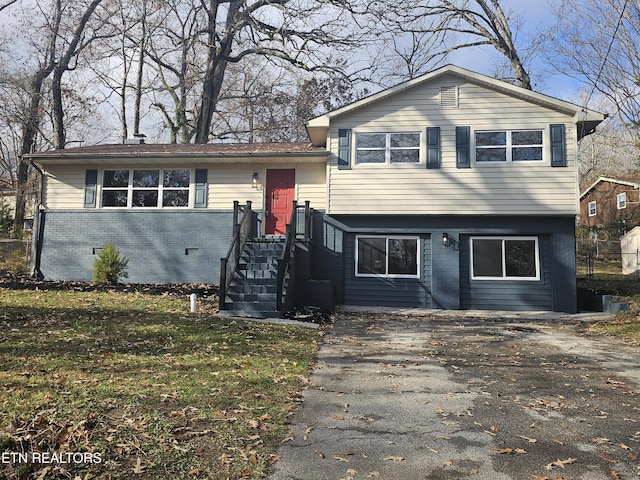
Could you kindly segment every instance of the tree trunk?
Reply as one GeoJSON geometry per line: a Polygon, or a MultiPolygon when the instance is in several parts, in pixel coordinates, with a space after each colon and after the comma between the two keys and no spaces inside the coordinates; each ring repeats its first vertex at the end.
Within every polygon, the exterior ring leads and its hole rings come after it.
{"type": "Polygon", "coordinates": [[[228,61],[227,59],[231,52],[233,41],[237,32],[234,26],[241,4],[240,0],[233,0],[229,2],[226,23],[226,33],[218,45],[216,30],[216,18],[217,0],[212,0],[209,15],[208,27],[209,45],[206,71],[203,86],[201,105],[197,122],[196,130],[195,143],[204,144],[208,142],[210,126],[222,86],[228,61]]]}

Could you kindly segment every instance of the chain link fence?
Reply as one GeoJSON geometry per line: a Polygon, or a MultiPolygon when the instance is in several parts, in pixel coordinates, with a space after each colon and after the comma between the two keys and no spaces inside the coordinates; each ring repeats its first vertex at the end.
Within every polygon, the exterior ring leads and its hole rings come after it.
{"type": "Polygon", "coordinates": [[[576,239],[576,272],[578,276],[584,276],[591,277],[595,273],[615,273],[622,274],[622,264],[621,242],[617,240],[583,239],[576,239]]]}

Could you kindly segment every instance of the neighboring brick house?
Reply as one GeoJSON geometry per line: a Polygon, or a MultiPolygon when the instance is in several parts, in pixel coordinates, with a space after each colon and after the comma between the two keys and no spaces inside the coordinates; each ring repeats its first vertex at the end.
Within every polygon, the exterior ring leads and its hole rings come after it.
{"type": "Polygon", "coordinates": [[[610,228],[616,231],[621,230],[627,231],[640,224],[640,183],[604,177],[600,178],[583,191],[580,197],[580,224],[593,229],[610,228]]]}
{"type": "Polygon", "coordinates": [[[578,213],[577,144],[605,118],[600,113],[454,66],[447,66],[308,121],[309,144],[188,145],[105,145],[33,154],[30,159],[44,172],[42,202],[38,225],[36,269],[44,278],[89,280],[97,248],[112,239],[129,259],[130,282],[216,282],[242,275],[244,284],[229,284],[231,295],[222,297],[221,308],[235,309],[239,302],[260,302],[295,285],[295,298],[321,288],[338,304],[457,309],[476,309],[576,311],[575,217],[578,213]],[[296,281],[284,279],[280,271],[266,270],[274,254],[255,245],[281,236],[292,213],[291,200],[308,201],[314,213],[305,213],[305,223],[312,231],[290,249],[285,246],[283,258],[294,258],[296,281]],[[231,239],[243,236],[256,247],[256,254],[242,255],[230,247],[231,239]],[[233,201],[251,201],[242,217],[245,228],[232,229],[237,210],[232,208],[233,201]],[[222,268],[220,259],[225,253],[245,270],[222,268]],[[277,287],[270,283],[277,276],[277,287]]]}

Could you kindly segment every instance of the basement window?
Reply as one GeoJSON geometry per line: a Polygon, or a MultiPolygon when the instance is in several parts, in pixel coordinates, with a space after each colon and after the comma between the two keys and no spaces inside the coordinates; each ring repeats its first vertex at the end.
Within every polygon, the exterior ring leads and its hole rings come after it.
{"type": "Polygon", "coordinates": [[[413,278],[419,277],[419,249],[419,239],[414,237],[357,236],[356,241],[356,276],[369,277],[378,276],[390,277],[413,278]]]}
{"type": "Polygon", "coordinates": [[[540,280],[538,237],[471,237],[471,258],[472,280],[540,280]]]}

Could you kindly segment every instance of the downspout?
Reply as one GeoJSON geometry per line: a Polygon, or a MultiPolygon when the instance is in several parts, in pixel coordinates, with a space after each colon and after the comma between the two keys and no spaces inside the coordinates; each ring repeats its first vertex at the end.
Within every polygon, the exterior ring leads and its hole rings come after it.
{"type": "Polygon", "coordinates": [[[36,206],[36,210],[34,213],[34,220],[32,237],[31,256],[31,264],[30,266],[32,278],[42,279],[45,277],[40,270],[41,256],[41,242],[44,211],[45,210],[42,203],[44,188],[44,173],[34,162],[32,158],[31,158],[29,163],[40,176],[40,185],[37,198],[36,206]]]}

